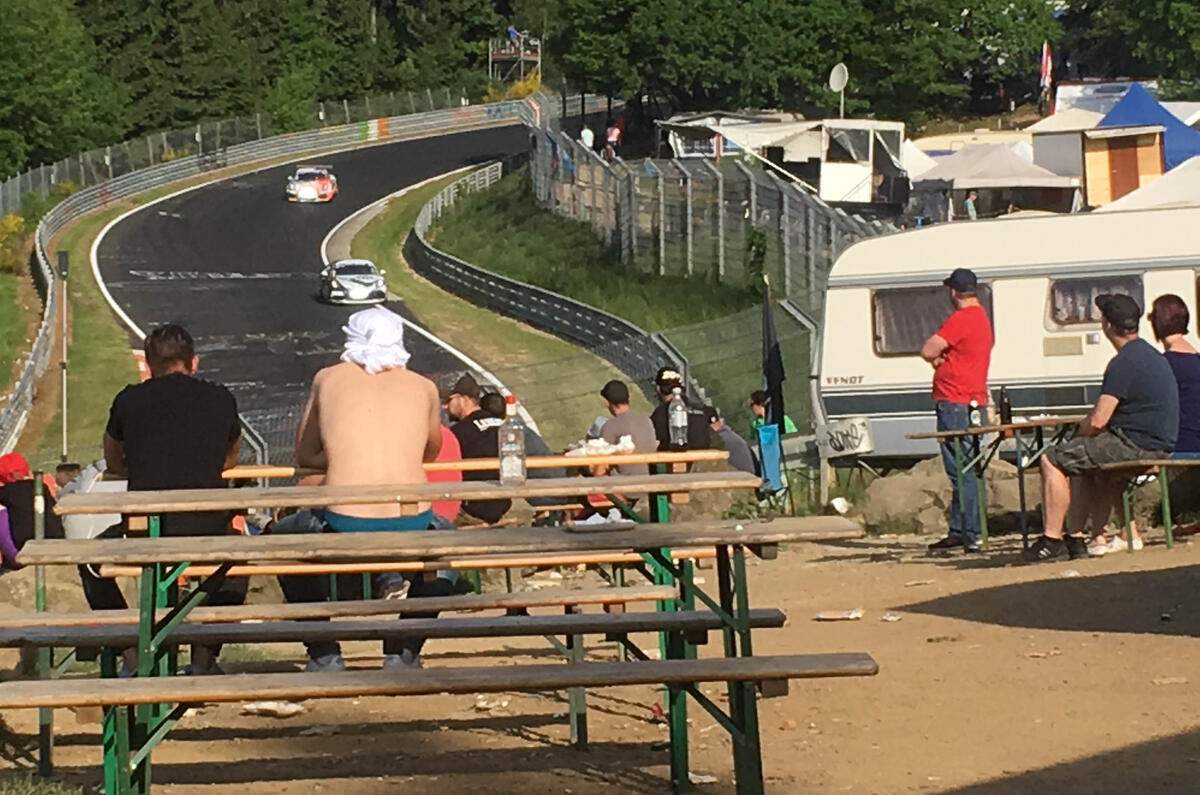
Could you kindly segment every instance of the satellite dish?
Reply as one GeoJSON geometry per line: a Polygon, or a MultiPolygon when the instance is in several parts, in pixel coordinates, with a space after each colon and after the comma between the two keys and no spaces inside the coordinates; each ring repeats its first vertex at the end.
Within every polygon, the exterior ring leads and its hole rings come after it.
{"type": "Polygon", "coordinates": [[[849,75],[848,70],[844,63],[839,63],[832,68],[829,77],[829,86],[832,91],[837,92],[843,92],[848,82],[849,75]]]}
{"type": "Polygon", "coordinates": [[[829,86],[832,91],[839,93],[839,117],[844,119],[844,90],[848,82],[849,75],[848,70],[844,63],[839,62],[832,68],[829,78],[829,86]]]}

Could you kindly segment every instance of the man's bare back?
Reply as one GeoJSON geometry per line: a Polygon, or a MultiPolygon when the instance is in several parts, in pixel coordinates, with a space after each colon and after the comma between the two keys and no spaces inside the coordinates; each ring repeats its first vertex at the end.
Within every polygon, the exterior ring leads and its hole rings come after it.
{"type": "MultiPolygon", "coordinates": [[[[357,364],[344,361],[321,370],[316,376],[297,432],[296,459],[298,465],[325,469],[327,485],[377,485],[427,482],[422,462],[434,460],[441,446],[438,393],[432,381],[401,366],[370,374],[357,364]]],[[[400,516],[400,506],[393,504],[336,506],[337,514],[374,518],[400,516]]]]}

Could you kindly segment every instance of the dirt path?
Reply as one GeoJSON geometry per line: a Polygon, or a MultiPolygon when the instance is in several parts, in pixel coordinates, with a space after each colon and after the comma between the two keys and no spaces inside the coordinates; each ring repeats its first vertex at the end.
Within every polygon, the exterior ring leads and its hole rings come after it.
{"type": "MultiPolygon", "coordinates": [[[[1196,793],[1200,774],[1200,568],[1195,545],[1044,566],[1005,566],[1017,549],[1010,541],[987,558],[927,559],[920,555],[920,539],[896,538],[789,549],[777,561],[753,566],[752,602],[785,608],[790,626],[756,635],[756,652],[866,650],[881,663],[877,678],[792,683],[790,695],[760,704],[769,792],[783,793],[1065,793],[1196,793]],[[829,624],[810,619],[819,610],[862,606],[865,618],[829,624]],[[898,622],[881,621],[886,611],[902,616],[898,622]]],[[[581,754],[567,747],[564,694],[365,699],[349,702],[308,702],[306,714],[284,720],[239,715],[239,705],[211,706],[184,720],[155,755],[155,780],[168,795],[351,792],[355,793],[666,792],[665,728],[652,722],[653,688],[624,688],[588,694],[593,750],[581,754]]],[[[540,643],[432,642],[428,665],[516,664],[549,654],[540,643]]],[[[718,778],[698,793],[732,793],[729,743],[710,718],[692,706],[692,770],[718,778]]],[[[96,785],[98,729],[59,712],[58,758],[69,780],[96,785]]],[[[355,665],[378,665],[377,650],[366,644],[355,647],[355,665]]],[[[34,714],[9,714],[4,718],[21,732],[34,730],[34,714]]],[[[241,670],[279,668],[279,662],[233,664],[241,670]]],[[[721,687],[704,688],[718,700],[721,687]]],[[[606,645],[595,656],[612,656],[606,645]]]]}

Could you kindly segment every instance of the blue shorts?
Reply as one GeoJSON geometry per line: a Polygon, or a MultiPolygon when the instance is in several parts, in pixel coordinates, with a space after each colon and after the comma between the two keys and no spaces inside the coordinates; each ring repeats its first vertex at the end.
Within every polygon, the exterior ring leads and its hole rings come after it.
{"type": "Polygon", "coordinates": [[[432,510],[428,510],[414,516],[394,517],[377,517],[368,518],[343,515],[327,509],[324,518],[329,528],[337,532],[411,531],[428,529],[435,520],[432,510]]]}

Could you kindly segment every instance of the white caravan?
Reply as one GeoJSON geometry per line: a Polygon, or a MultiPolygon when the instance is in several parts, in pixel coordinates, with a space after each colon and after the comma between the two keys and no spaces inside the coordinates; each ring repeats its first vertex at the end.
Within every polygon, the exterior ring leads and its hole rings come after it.
{"type": "MultiPolygon", "coordinates": [[[[923,341],[938,328],[951,309],[942,280],[956,267],[972,268],[980,278],[980,298],[992,322],[995,336],[989,376],[993,399],[1001,386],[1006,386],[1015,416],[1077,412],[1094,403],[1105,365],[1115,352],[1103,337],[1093,299],[1098,293],[1129,293],[1145,310],[1158,295],[1172,292],[1184,298],[1195,322],[1200,261],[1200,207],[1121,212],[1003,218],[987,221],[946,223],[862,241],[850,246],[835,262],[829,278],[816,382],[827,421],[867,415],[877,458],[909,458],[936,453],[933,443],[905,440],[907,433],[934,429],[930,366],[917,355],[923,341]]],[[[1148,322],[1142,321],[1141,333],[1153,342],[1148,322]]],[[[1193,324],[1189,338],[1199,347],[1193,324]]]]}

